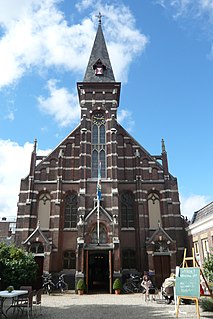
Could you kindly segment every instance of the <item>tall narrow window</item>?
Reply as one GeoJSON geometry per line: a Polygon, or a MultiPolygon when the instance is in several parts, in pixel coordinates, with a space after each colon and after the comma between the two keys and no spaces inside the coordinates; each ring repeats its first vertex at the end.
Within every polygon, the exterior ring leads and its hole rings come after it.
{"type": "Polygon", "coordinates": [[[64,228],[76,228],[77,224],[77,195],[75,194],[70,194],[65,197],[65,205],[64,222],[64,228]]]}
{"type": "Polygon", "coordinates": [[[195,256],[198,262],[200,262],[200,258],[199,247],[198,241],[197,241],[195,242],[194,243],[194,248],[195,256]]]}
{"type": "Polygon", "coordinates": [[[149,228],[152,229],[157,229],[160,222],[161,225],[161,218],[160,201],[159,196],[155,193],[150,193],[148,196],[148,202],[149,220],[149,228]]]}
{"type": "Polygon", "coordinates": [[[121,195],[121,226],[124,228],[129,228],[134,227],[134,198],[132,193],[130,192],[126,192],[121,195]]]}
{"type": "Polygon", "coordinates": [[[106,177],[106,137],[105,120],[104,113],[98,112],[94,114],[92,124],[92,177],[98,177],[98,170],[99,162],[101,162],[101,176],[102,178],[106,177]]]}
{"type": "Polygon", "coordinates": [[[130,249],[127,249],[122,251],[122,268],[125,269],[131,269],[136,268],[136,256],[135,251],[130,249]]]}
{"type": "Polygon", "coordinates": [[[209,253],[209,249],[208,240],[206,237],[206,239],[202,239],[202,241],[203,255],[204,259],[208,257],[209,253]]]}
{"type": "Polygon", "coordinates": [[[51,205],[51,198],[49,194],[48,193],[44,193],[39,196],[38,207],[38,220],[40,223],[40,228],[43,230],[49,230],[50,215],[51,205]]]}

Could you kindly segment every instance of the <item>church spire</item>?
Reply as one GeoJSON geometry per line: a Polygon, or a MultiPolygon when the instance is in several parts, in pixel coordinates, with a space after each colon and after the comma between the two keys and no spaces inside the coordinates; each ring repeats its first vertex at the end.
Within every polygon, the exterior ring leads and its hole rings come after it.
{"type": "Polygon", "coordinates": [[[98,16],[99,22],[98,28],[95,39],[88,64],[85,74],[83,82],[115,82],[115,80],[112,68],[109,57],[108,52],[103,33],[101,24],[101,20],[102,16],[100,12],[98,16]]]}

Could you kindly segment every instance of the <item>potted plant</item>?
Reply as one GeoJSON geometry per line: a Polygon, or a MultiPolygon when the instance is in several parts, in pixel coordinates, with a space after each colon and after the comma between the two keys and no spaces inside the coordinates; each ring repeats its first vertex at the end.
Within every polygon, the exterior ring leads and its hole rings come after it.
{"type": "Polygon", "coordinates": [[[122,284],[120,279],[118,278],[117,277],[114,281],[113,285],[113,289],[115,292],[115,294],[120,294],[122,288],[122,284]]]}
{"type": "Polygon", "coordinates": [[[77,289],[79,295],[82,295],[83,294],[86,287],[85,286],[84,280],[83,279],[79,279],[77,283],[76,289],[77,289]]]}

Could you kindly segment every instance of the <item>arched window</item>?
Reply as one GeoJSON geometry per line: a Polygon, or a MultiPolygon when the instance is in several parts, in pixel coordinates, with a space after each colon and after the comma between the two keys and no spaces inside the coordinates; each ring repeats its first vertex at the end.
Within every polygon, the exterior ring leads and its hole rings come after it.
{"type": "MultiPolygon", "coordinates": [[[[104,244],[107,243],[107,233],[106,229],[104,225],[100,225],[99,230],[99,242],[100,244],[104,244]]],[[[97,225],[93,228],[91,236],[92,237],[91,242],[92,244],[96,244],[98,243],[97,236],[97,225]]]]}
{"type": "Polygon", "coordinates": [[[161,223],[161,216],[160,205],[160,201],[159,196],[155,193],[150,193],[148,196],[148,202],[149,220],[149,228],[153,229],[157,229],[158,228],[158,224],[161,223]]]}
{"type": "Polygon", "coordinates": [[[121,227],[127,228],[134,227],[134,198],[132,192],[123,192],[121,196],[121,227]]]}
{"type": "Polygon", "coordinates": [[[63,257],[63,269],[76,269],[76,256],[75,251],[69,250],[67,251],[65,251],[63,257]]]}
{"type": "Polygon", "coordinates": [[[64,222],[64,228],[76,228],[77,226],[77,194],[70,194],[65,197],[65,205],[64,222]]]}
{"type": "Polygon", "coordinates": [[[134,250],[131,249],[127,249],[122,251],[122,268],[125,269],[132,269],[136,268],[136,255],[134,250]]]}
{"type": "Polygon", "coordinates": [[[92,177],[94,178],[98,177],[98,170],[99,162],[101,162],[101,177],[106,177],[106,135],[105,120],[104,113],[100,112],[96,112],[93,117],[92,124],[92,177]]]}
{"type": "Polygon", "coordinates": [[[40,223],[40,228],[43,230],[48,230],[49,228],[50,213],[51,205],[51,198],[49,194],[48,193],[44,193],[39,196],[38,207],[38,220],[40,223]]]}
{"type": "Polygon", "coordinates": [[[35,254],[44,253],[44,247],[42,243],[38,242],[35,242],[31,244],[30,248],[30,252],[34,253],[35,254]]]}

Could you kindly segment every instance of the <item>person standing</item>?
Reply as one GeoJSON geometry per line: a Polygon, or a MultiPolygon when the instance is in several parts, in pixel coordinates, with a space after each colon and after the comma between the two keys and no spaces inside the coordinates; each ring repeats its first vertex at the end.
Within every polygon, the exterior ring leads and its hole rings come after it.
{"type": "Polygon", "coordinates": [[[149,300],[149,288],[152,287],[152,283],[149,277],[147,276],[149,275],[145,275],[144,274],[143,279],[141,283],[141,285],[145,290],[145,301],[148,300],[149,300]]]}

